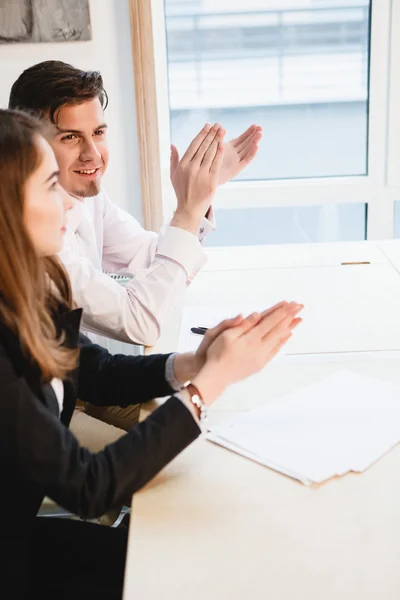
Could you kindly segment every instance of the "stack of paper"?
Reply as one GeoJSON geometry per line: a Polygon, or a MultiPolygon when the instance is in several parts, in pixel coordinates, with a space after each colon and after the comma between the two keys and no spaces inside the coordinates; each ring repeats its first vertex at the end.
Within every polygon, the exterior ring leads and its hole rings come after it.
{"type": "Polygon", "coordinates": [[[400,440],[400,387],[342,370],[318,383],[304,388],[262,408],[239,415],[220,425],[211,428],[208,439],[275,470],[297,479],[306,484],[321,482],[337,475],[342,475],[350,471],[362,472],[395,446],[400,440]]]}

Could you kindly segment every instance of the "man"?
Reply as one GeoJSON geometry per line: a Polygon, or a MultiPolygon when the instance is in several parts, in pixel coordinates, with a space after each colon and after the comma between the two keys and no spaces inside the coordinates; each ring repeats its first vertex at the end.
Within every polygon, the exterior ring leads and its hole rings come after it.
{"type": "MultiPolygon", "coordinates": [[[[177,208],[171,222],[158,234],[144,230],[135,219],[110,201],[100,185],[108,163],[107,130],[104,113],[108,100],[100,73],[83,71],[60,61],[45,61],[24,71],[11,88],[9,107],[32,111],[53,124],[54,133],[50,141],[60,168],[60,184],[75,198],[61,258],[70,274],[75,302],[84,309],[83,324],[86,330],[122,341],[152,346],[159,336],[161,327],[193,278],[206,261],[201,245],[202,238],[214,227],[205,215],[212,217],[211,201],[214,191],[204,172],[201,179],[194,157],[202,144],[210,148],[221,147],[225,132],[221,126],[206,126],[194,140],[180,162],[176,147],[171,150],[171,177],[177,196],[177,208]],[[108,276],[107,272],[123,274],[133,277],[124,287],[108,276]]],[[[242,136],[226,144],[218,181],[221,185],[238,174],[255,156],[261,136],[261,128],[252,125],[242,136]]],[[[95,417],[127,430],[137,418],[137,411],[114,409],[96,410],[90,406],[85,409],[95,417]]]]}

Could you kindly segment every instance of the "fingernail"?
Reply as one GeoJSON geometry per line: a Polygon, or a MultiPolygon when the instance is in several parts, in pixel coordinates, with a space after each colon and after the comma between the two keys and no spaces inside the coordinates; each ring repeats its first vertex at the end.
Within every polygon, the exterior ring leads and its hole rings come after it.
{"type": "Polygon", "coordinates": [[[292,330],[293,329],[299,325],[299,324],[303,322],[303,319],[299,318],[292,326],[292,330]]]}

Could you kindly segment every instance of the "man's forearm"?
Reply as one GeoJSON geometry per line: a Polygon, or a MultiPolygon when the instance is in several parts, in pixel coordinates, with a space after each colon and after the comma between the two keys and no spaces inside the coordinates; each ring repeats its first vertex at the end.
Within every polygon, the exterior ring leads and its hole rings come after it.
{"type": "Polygon", "coordinates": [[[171,226],[186,230],[191,233],[197,237],[198,236],[201,223],[203,217],[200,215],[193,214],[183,209],[177,209],[175,212],[170,224],[171,226]]]}

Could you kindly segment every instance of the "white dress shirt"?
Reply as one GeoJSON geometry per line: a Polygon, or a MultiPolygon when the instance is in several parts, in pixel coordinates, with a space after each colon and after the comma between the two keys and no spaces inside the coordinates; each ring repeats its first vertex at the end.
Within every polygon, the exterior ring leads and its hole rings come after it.
{"type": "Polygon", "coordinates": [[[64,393],[64,389],[63,382],[59,379],[55,378],[54,377],[50,383],[50,384],[53,389],[54,393],[56,397],[59,408],[59,412],[61,416],[61,414],[63,409],[64,393]]]}
{"type": "Polygon", "coordinates": [[[74,206],[68,213],[68,225],[60,257],[68,272],[71,280],[74,300],[83,310],[83,330],[125,342],[147,345],[153,345],[159,337],[161,326],[171,314],[173,308],[182,297],[188,285],[207,260],[200,242],[215,226],[204,218],[200,231],[199,238],[184,230],[167,225],[158,234],[144,230],[134,218],[109,200],[102,190],[98,196],[74,201],[74,206]],[[126,286],[122,286],[110,277],[107,272],[133,277],[126,286]]]}

